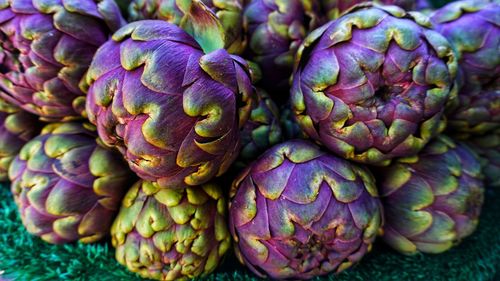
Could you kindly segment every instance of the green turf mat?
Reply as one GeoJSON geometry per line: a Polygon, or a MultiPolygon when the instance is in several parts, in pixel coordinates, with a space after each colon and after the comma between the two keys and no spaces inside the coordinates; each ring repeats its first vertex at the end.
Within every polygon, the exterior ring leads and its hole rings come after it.
{"type": "MultiPolygon", "coordinates": [[[[452,281],[497,280],[500,269],[500,191],[488,190],[486,202],[478,231],[459,246],[446,253],[439,255],[420,255],[409,257],[398,254],[387,248],[379,241],[372,252],[366,256],[359,265],[337,276],[333,275],[315,279],[316,280],[349,281],[375,280],[379,281],[400,280],[423,281],[441,280],[452,281]]],[[[44,243],[39,239],[26,233],[18,217],[15,205],[8,190],[8,185],[2,184],[0,188],[0,256],[0,280],[4,279],[37,281],[44,280],[142,280],[129,272],[114,260],[112,247],[105,243],[91,245],[75,244],[57,246],[44,243]]],[[[228,257],[218,271],[205,280],[257,280],[252,274],[236,263],[234,257],[228,257]]]]}

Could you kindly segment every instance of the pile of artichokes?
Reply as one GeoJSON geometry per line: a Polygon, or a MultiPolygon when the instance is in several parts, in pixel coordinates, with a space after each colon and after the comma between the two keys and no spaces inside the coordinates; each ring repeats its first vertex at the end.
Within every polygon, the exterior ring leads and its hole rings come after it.
{"type": "Polygon", "coordinates": [[[500,187],[500,4],[495,0],[467,0],[453,2],[435,11],[427,1],[245,0],[57,0],[4,0],[0,2],[0,181],[10,180],[13,197],[26,230],[49,243],[93,243],[111,236],[117,261],[140,276],[164,281],[209,276],[230,251],[257,276],[278,279],[307,279],[344,270],[359,262],[371,249],[378,235],[394,250],[406,255],[445,252],[473,233],[478,225],[486,190],[500,187]]]}

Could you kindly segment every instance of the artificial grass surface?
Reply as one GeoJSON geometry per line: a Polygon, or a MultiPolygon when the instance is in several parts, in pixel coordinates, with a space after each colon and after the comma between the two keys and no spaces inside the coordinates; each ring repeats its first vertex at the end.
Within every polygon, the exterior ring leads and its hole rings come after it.
{"type": "MultiPolygon", "coordinates": [[[[454,249],[440,255],[420,255],[409,257],[398,254],[387,248],[379,240],[372,252],[365,257],[360,264],[339,275],[332,275],[312,280],[351,281],[399,281],[403,280],[450,281],[500,280],[500,190],[488,190],[479,228],[476,233],[454,249]]],[[[30,235],[24,230],[19,218],[7,184],[0,184],[0,279],[37,281],[46,280],[144,280],[129,272],[114,260],[114,249],[105,243],[91,245],[73,244],[56,246],[45,243],[38,238],[30,235]]],[[[235,257],[229,256],[217,272],[204,279],[207,280],[259,280],[237,263],[235,257]]]]}

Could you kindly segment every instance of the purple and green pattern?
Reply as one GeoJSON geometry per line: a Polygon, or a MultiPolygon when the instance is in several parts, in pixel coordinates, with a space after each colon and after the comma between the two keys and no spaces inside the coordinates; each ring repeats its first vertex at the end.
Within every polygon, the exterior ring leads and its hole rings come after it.
{"type": "MultiPolygon", "coordinates": [[[[321,6],[324,13],[326,13],[328,18],[334,20],[354,6],[369,1],[361,0],[320,0],[321,6]]],[[[416,2],[420,2],[424,0],[417,1],[413,0],[380,0],[375,2],[385,5],[395,5],[400,7],[408,11],[416,9],[416,2]]]]}
{"type": "Polygon", "coordinates": [[[249,44],[246,56],[249,59],[259,64],[262,70],[263,77],[261,82],[264,88],[272,90],[270,93],[273,98],[275,93],[287,93],[282,90],[287,89],[292,71],[294,57],[300,44],[309,32],[321,24],[319,4],[316,0],[291,0],[287,1],[275,0],[250,0],[246,5],[244,11],[245,22],[248,24],[248,38],[249,44]]]}
{"type": "Polygon", "coordinates": [[[87,110],[90,121],[97,126],[100,137],[106,145],[116,147],[122,152],[131,167],[142,179],[157,182],[160,186],[181,187],[185,185],[196,186],[224,173],[237,157],[241,147],[240,130],[248,119],[255,102],[249,67],[246,61],[221,49],[205,54],[199,44],[187,33],[175,25],[159,20],[148,20],[130,23],[114,34],[113,38],[99,49],[89,69],[86,81],[88,85],[87,110]]]}
{"type": "Polygon", "coordinates": [[[457,99],[453,99],[448,106],[447,115],[450,133],[464,139],[470,136],[486,134],[500,127],[500,15],[500,3],[488,1],[458,1],[449,4],[438,10],[431,16],[431,20],[435,23],[437,31],[447,38],[457,52],[459,61],[459,72],[458,80],[460,88],[457,99]]]}
{"type": "Polygon", "coordinates": [[[478,224],[484,197],[484,189],[480,164],[476,156],[467,146],[460,143],[456,143],[447,137],[442,135],[427,145],[425,149],[416,156],[400,159],[392,165],[379,173],[381,180],[379,186],[385,213],[385,224],[383,238],[394,249],[404,254],[415,254],[419,252],[436,254],[446,251],[474,232],[478,224]]]}
{"type": "Polygon", "coordinates": [[[468,139],[466,142],[473,151],[479,156],[479,160],[482,168],[486,188],[494,187],[496,188],[500,187],[500,129],[485,135],[478,136],[468,139]]]}
{"type": "Polygon", "coordinates": [[[224,255],[231,246],[231,240],[226,221],[226,202],[222,191],[216,184],[205,184],[199,187],[179,189],[160,188],[157,184],[145,181],[139,181],[128,192],[124,199],[119,213],[111,229],[112,243],[116,250],[116,260],[131,271],[137,273],[144,278],[149,278],[159,280],[187,280],[193,278],[206,276],[216,269],[224,255]]]}
{"type": "Polygon", "coordinates": [[[332,272],[339,272],[359,262],[372,245],[382,224],[382,211],[373,176],[367,169],[322,151],[315,145],[307,141],[295,140],[274,146],[240,174],[233,183],[231,192],[230,213],[230,229],[234,239],[237,256],[248,268],[260,277],[269,277],[275,279],[307,279],[332,272]]]}
{"type": "Polygon", "coordinates": [[[41,131],[41,125],[36,116],[22,110],[18,107],[10,104],[0,98],[0,181],[8,181],[8,171],[10,164],[20,151],[24,144],[36,136],[41,131]]]}
{"type": "MultiPolygon", "coordinates": [[[[246,32],[244,31],[243,14],[243,0],[198,0],[205,4],[217,17],[220,21],[224,30],[226,41],[225,47],[229,53],[239,54],[243,53],[246,47],[246,32]]],[[[179,26],[184,25],[186,21],[189,21],[189,14],[192,0],[133,0],[129,7],[130,20],[133,21],[149,19],[155,19],[164,20],[179,26]]]]}
{"type": "Polygon", "coordinates": [[[381,6],[374,4],[366,4],[312,32],[298,51],[291,93],[292,104],[297,120],[307,135],[342,157],[354,161],[376,165],[388,165],[393,158],[414,155],[424,147],[426,143],[443,129],[442,115],[445,106],[452,92],[457,63],[453,50],[445,38],[431,29],[427,17],[417,12],[408,13],[395,6],[381,6]]]}
{"type": "Polygon", "coordinates": [[[258,103],[252,111],[249,119],[242,129],[241,134],[242,149],[239,158],[239,162],[243,162],[247,163],[255,159],[270,147],[282,141],[282,132],[278,107],[265,91],[261,89],[257,89],[257,93],[258,103]]]}
{"type": "Polygon", "coordinates": [[[51,1],[47,0],[0,0],[0,38],[5,40],[0,43],[2,52],[1,57],[9,59],[10,63],[2,65],[0,69],[0,86],[3,90],[0,94],[4,99],[48,121],[67,121],[81,118],[85,108],[85,95],[79,88],[79,83],[87,70],[94,54],[99,46],[106,42],[110,34],[116,30],[124,23],[117,5],[113,0],[86,0],[82,1],[70,0],[51,1]]]}
{"type": "Polygon", "coordinates": [[[111,224],[119,208],[121,201],[133,178],[126,164],[122,159],[119,153],[112,151],[100,145],[94,133],[84,128],[82,124],[76,123],[54,123],[46,126],[40,135],[27,143],[13,161],[9,170],[9,177],[12,183],[11,189],[19,209],[22,221],[28,232],[39,237],[47,242],[57,244],[79,241],[85,243],[93,243],[108,235],[111,224]]]}

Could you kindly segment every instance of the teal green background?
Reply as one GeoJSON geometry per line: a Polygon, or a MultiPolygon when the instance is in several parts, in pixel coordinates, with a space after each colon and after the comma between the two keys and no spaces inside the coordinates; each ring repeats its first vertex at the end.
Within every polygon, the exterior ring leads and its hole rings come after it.
{"type": "MultiPolygon", "coordinates": [[[[474,235],[468,238],[455,248],[441,255],[420,255],[408,257],[396,253],[379,242],[360,264],[339,275],[331,275],[313,280],[352,281],[400,281],[404,280],[419,281],[451,281],[500,280],[500,275],[496,276],[500,270],[500,190],[488,190],[479,228],[474,235]]],[[[6,271],[0,277],[5,277],[15,280],[104,280],[142,280],[128,271],[115,261],[113,248],[109,246],[109,242],[91,245],[78,244],[60,245],[50,245],[35,237],[28,234],[24,229],[20,221],[7,184],[1,184],[0,190],[0,270],[6,271]]],[[[238,264],[233,256],[229,256],[217,272],[204,280],[257,280],[253,275],[238,264]]]]}

